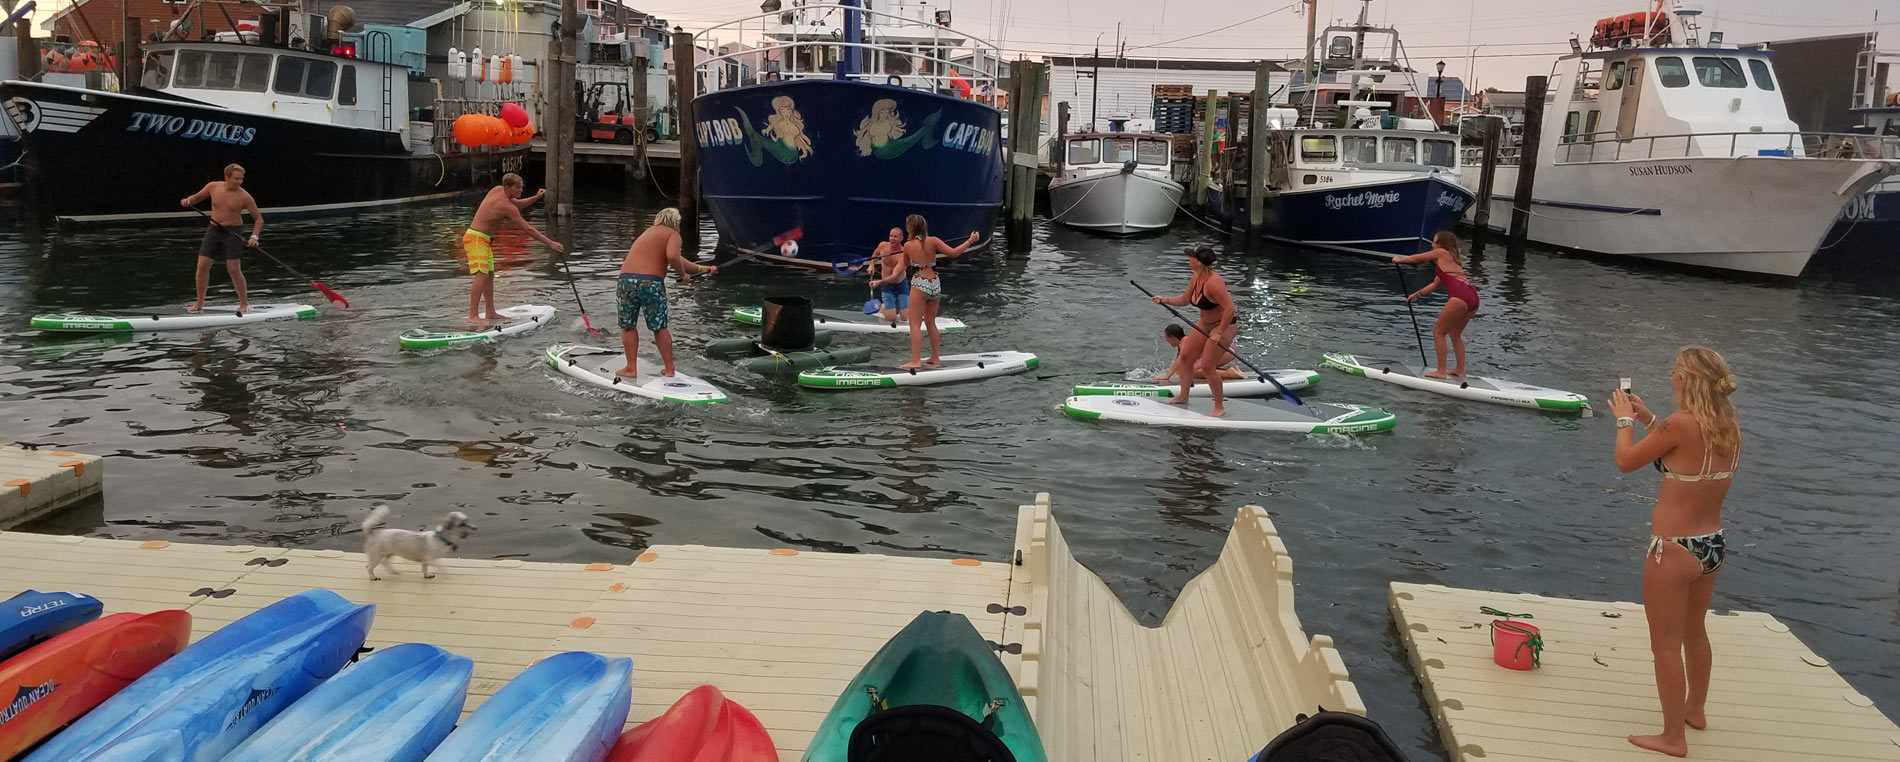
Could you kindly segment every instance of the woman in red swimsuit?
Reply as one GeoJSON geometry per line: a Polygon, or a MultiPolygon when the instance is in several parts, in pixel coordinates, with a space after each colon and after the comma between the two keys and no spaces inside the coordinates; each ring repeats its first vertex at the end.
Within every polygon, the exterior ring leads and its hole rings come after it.
{"type": "Polygon", "coordinates": [[[1424,373],[1426,377],[1443,379],[1452,376],[1465,377],[1465,351],[1462,334],[1472,316],[1479,310],[1479,299],[1476,290],[1466,278],[1459,260],[1459,241],[1453,233],[1444,230],[1435,236],[1433,249],[1420,254],[1392,257],[1393,263],[1402,264],[1431,261],[1436,275],[1429,284],[1406,297],[1407,302],[1415,301],[1443,285],[1448,298],[1434,326],[1433,333],[1438,368],[1424,373]],[[1448,373],[1445,369],[1447,340],[1452,345],[1456,356],[1456,367],[1448,373]]]}

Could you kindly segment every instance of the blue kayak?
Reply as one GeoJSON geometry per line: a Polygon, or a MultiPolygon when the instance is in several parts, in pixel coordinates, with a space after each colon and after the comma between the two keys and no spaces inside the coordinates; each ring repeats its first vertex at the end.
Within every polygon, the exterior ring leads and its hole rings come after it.
{"type": "Polygon", "coordinates": [[[631,661],[627,658],[608,658],[588,652],[569,652],[553,656],[531,666],[480,705],[425,761],[432,762],[601,762],[620,733],[631,708],[631,661]]]}
{"type": "Polygon", "coordinates": [[[327,590],[311,590],[286,598],[219,629],[147,673],[24,758],[24,762],[215,762],[273,717],[337,671],[357,652],[368,632],[375,607],[354,604],[327,590]]]}
{"type": "Polygon", "coordinates": [[[419,762],[451,732],[460,716],[472,671],[472,661],[431,645],[410,642],[378,651],[319,685],[226,756],[225,762],[419,762]]]}
{"type": "Polygon", "coordinates": [[[99,617],[103,608],[101,602],[90,596],[71,593],[43,593],[28,589],[0,604],[0,660],[4,660],[39,642],[99,617]]]}

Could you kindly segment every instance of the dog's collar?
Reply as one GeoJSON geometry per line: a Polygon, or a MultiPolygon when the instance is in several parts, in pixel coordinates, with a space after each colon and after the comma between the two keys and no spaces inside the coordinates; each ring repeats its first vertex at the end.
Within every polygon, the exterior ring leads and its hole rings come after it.
{"type": "Polygon", "coordinates": [[[452,551],[460,552],[458,546],[453,542],[449,540],[436,530],[432,530],[428,533],[452,551]]]}

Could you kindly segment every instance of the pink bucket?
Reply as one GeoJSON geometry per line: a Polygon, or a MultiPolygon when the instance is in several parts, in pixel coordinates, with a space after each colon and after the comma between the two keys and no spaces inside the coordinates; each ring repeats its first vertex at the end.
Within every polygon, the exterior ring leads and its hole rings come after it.
{"type": "Polygon", "coordinates": [[[1514,620],[1494,620],[1491,626],[1494,660],[1498,665],[1514,670],[1531,670],[1540,663],[1543,646],[1539,630],[1536,626],[1514,620]]]}

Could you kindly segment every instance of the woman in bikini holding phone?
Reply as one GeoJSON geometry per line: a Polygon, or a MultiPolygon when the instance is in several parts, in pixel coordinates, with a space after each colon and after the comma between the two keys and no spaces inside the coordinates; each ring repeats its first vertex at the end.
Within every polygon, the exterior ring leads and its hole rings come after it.
{"type": "Polygon", "coordinates": [[[1739,461],[1740,434],[1736,411],[1729,398],[1736,386],[1726,361],[1714,350],[1690,345],[1678,353],[1672,378],[1678,411],[1660,422],[1639,397],[1620,388],[1611,395],[1610,407],[1616,418],[1615,462],[1626,474],[1652,462],[1664,477],[1651,518],[1651,535],[1644,557],[1642,591],[1663,718],[1661,734],[1629,737],[1630,742],[1640,747],[1679,757],[1687,755],[1686,728],[1707,728],[1705,710],[1713,659],[1705,623],[1714,585],[1726,559],[1721,510],[1739,461]],[[1633,430],[1640,423],[1647,432],[1639,441],[1633,430]]]}
{"type": "Polygon", "coordinates": [[[901,256],[887,261],[892,273],[908,272],[911,285],[909,315],[912,356],[909,362],[898,367],[907,370],[940,365],[939,334],[935,320],[937,315],[941,293],[941,280],[934,266],[938,257],[958,258],[979,240],[979,234],[973,231],[962,245],[952,247],[928,233],[926,219],[920,215],[912,214],[905,220],[908,239],[903,243],[901,256]],[[926,363],[921,360],[922,338],[927,331],[932,358],[926,363]]]}
{"type": "Polygon", "coordinates": [[[1407,302],[1415,301],[1443,286],[1448,298],[1433,328],[1437,367],[1424,373],[1425,377],[1443,379],[1452,376],[1465,377],[1465,352],[1462,333],[1479,307],[1478,293],[1466,277],[1459,260],[1459,243],[1457,237],[1448,230],[1434,236],[1433,249],[1416,255],[1392,257],[1394,264],[1433,262],[1435,278],[1428,284],[1405,298],[1407,302]],[[1448,373],[1445,369],[1447,340],[1455,350],[1456,367],[1448,373]]]}

